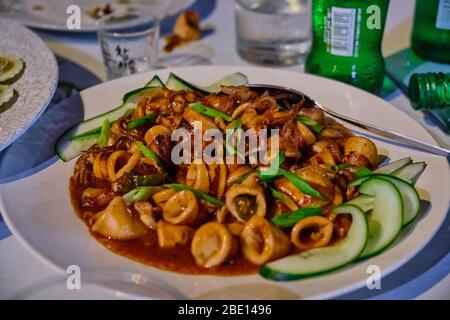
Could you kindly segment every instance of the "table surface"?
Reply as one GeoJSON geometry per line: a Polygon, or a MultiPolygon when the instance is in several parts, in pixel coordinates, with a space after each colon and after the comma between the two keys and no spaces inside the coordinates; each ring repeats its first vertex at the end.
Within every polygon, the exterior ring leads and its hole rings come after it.
{"type": "MultiPolygon", "coordinates": [[[[417,256],[400,269],[381,280],[381,290],[360,289],[339,297],[337,299],[450,299],[450,255],[449,251],[450,235],[450,214],[436,236],[417,256]]],[[[206,0],[215,4],[214,10],[201,23],[214,26],[214,32],[197,42],[177,50],[176,54],[188,53],[216,65],[248,65],[236,53],[234,43],[235,39],[233,0],[206,0]]],[[[9,231],[3,221],[0,221],[0,254],[2,258],[0,264],[0,298],[7,298],[18,290],[38,282],[53,275],[54,271],[26,251],[9,231]]],[[[105,77],[100,49],[94,36],[83,35],[76,36],[60,33],[37,32],[55,53],[84,67],[104,81],[105,77]]],[[[409,35],[411,31],[414,0],[391,0],[383,42],[383,54],[387,56],[409,46],[409,35]]],[[[434,125],[427,122],[422,113],[412,110],[406,97],[397,90],[395,94],[389,96],[388,102],[399,108],[424,125],[441,145],[450,147],[450,135],[445,134],[434,125]]],[[[303,72],[303,64],[285,69],[303,72]]],[[[171,56],[165,56],[161,51],[161,57],[170,61],[171,56]]]]}

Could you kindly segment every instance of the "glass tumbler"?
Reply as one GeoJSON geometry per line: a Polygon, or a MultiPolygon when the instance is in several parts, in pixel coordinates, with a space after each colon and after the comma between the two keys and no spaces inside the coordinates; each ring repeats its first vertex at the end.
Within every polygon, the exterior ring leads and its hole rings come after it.
{"type": "Polygon", "coordinates": [[[111,14],[103,17],[97,21],[97,26],[98,40],[100,44],[107,77],[108,80],[146,71],[157,68],[158,58],[159,22],[157,17],[140,12],[127,12],[129,13],[111,14]]]}
{"type": "Polygon", "coordinates": [[[235,0],[236,38],[237,51],[244,60],[253,63],[265,65],[274,65],[285,66],[297,64],[303,62],[310,47],[311,41],[311,0],[235,0]]]}

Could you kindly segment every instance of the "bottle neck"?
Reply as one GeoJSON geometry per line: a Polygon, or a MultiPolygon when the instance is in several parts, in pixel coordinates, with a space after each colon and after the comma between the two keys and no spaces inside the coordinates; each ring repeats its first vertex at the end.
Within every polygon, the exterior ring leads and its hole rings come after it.
{"type": "Polygon", "coordinates": [[[442,108],[450,105],[450,74],[438,73],[426,73],[424,74],[413,74],[410,79],[408,90],[411,103],[414,109],[425,109],[442,108]]]}

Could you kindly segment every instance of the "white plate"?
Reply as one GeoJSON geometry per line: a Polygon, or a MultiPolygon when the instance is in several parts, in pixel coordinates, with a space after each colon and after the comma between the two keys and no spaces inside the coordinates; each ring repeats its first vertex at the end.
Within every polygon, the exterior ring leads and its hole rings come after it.
{"type": "Polygon", "coordinates": [[[11,55],[21,59],[25,62],[26,67],[24,73],[19,80],[11,85],[19,94],[17,101],[8,109],[4,112],[0,114],[0,151],[4,149],[29,128],[45,109],[54,93],[58,79],[58,67],[54,55],[46,45],[35,33],[15,22],[5,19],[0,19],[0,55],[11,55]]]}
{"type": "Polygon", "coordinates": [[[140,0],[128,1],[132,4],[120,4],[120,0],[99,0],[95,1],[89,0],[22,0],[18,9],[7,12],[0,12],[0,17],[8,17],[16,20],[29,27],[55,31],[74,32],[96,32],[95,24],[96,20],[88,14],[97,4],[111,4],[113,8],[116,12],[124,12],[131,8],[136,10],[150,12],[161,19],[174,14],[190,6],[195,0],[140,0]],[[66,12],[68,5],[79,5],[81,10],[81,29],[67,29],[66,22],[69,16],[66,12]]]}
{"type": "MultiPolygon", "coordinates": [[[[0,208],[8,225],[17,238],[32,252],[59,271],[74,263],[85,269],[111,268],[140,272],[149,277],[155,277],[170,287],[175,287],[189,298],[223,298],[227,299],[246,298],[256,299],[273,298],[323,298],[345,293],[364,285],[368,276],[366,272],[368,265],[378,265],[384,277],[405,263],[421,250],[433,236],[443,221],[449,206],[450,172],[446,159],[376,140],[380,153],[394,159],[410,156],[416,161],[426,161],[428,165],[417,184],[421,198],[430,201],[431,205],[416,223],[402,233],[398,241],[390,248],[378,256],[322,276],[294,282],[274,282],[263,279],[258,275],[230,277],[208,276],[192,276],[163,271],[143,265],[110,252],[89,235],[87,228],[76,216],[71,207],[68,189],[69,178],[73,171],[74,160],[68,163],[58,162],[31,177],[5,184],[0,186],[0,208]]],[[[375,96],[335,81],[309,75],[255,67],[215,67],[205,66],[155,71],[163,79],[172,71],[184,78],[197,84],[209,84],[230,73],[240,71],[249,77],[250,82],[283,85],[298,89],[330,107],[349,116],[399,131],[432,143],[432,138],[423,128],[402,112],[375,96]]],[[[93,87],[82,92],[86,118],[101,113],[120,102],[122,94],[147,82],[155,73],[147,73],[119,79],[93,87]]]]}

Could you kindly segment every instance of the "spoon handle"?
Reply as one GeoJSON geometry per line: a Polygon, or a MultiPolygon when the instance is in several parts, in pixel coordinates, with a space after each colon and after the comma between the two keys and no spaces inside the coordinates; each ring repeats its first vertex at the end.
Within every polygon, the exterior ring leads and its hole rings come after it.
{"type": "Polygon", "coordinates": [[[316,106],[325,112],[337,118],[345,121],[369,131],[391,139],[401,143],[408,146],[414,147],[421,150],[434,154],[440,155],[446,157],[450,157],[450,150],[424,142],[397,132],[387,130],[378,126],[374,125],[345,116],[330,110],[321,105],[316,102],[316,106]]]}

